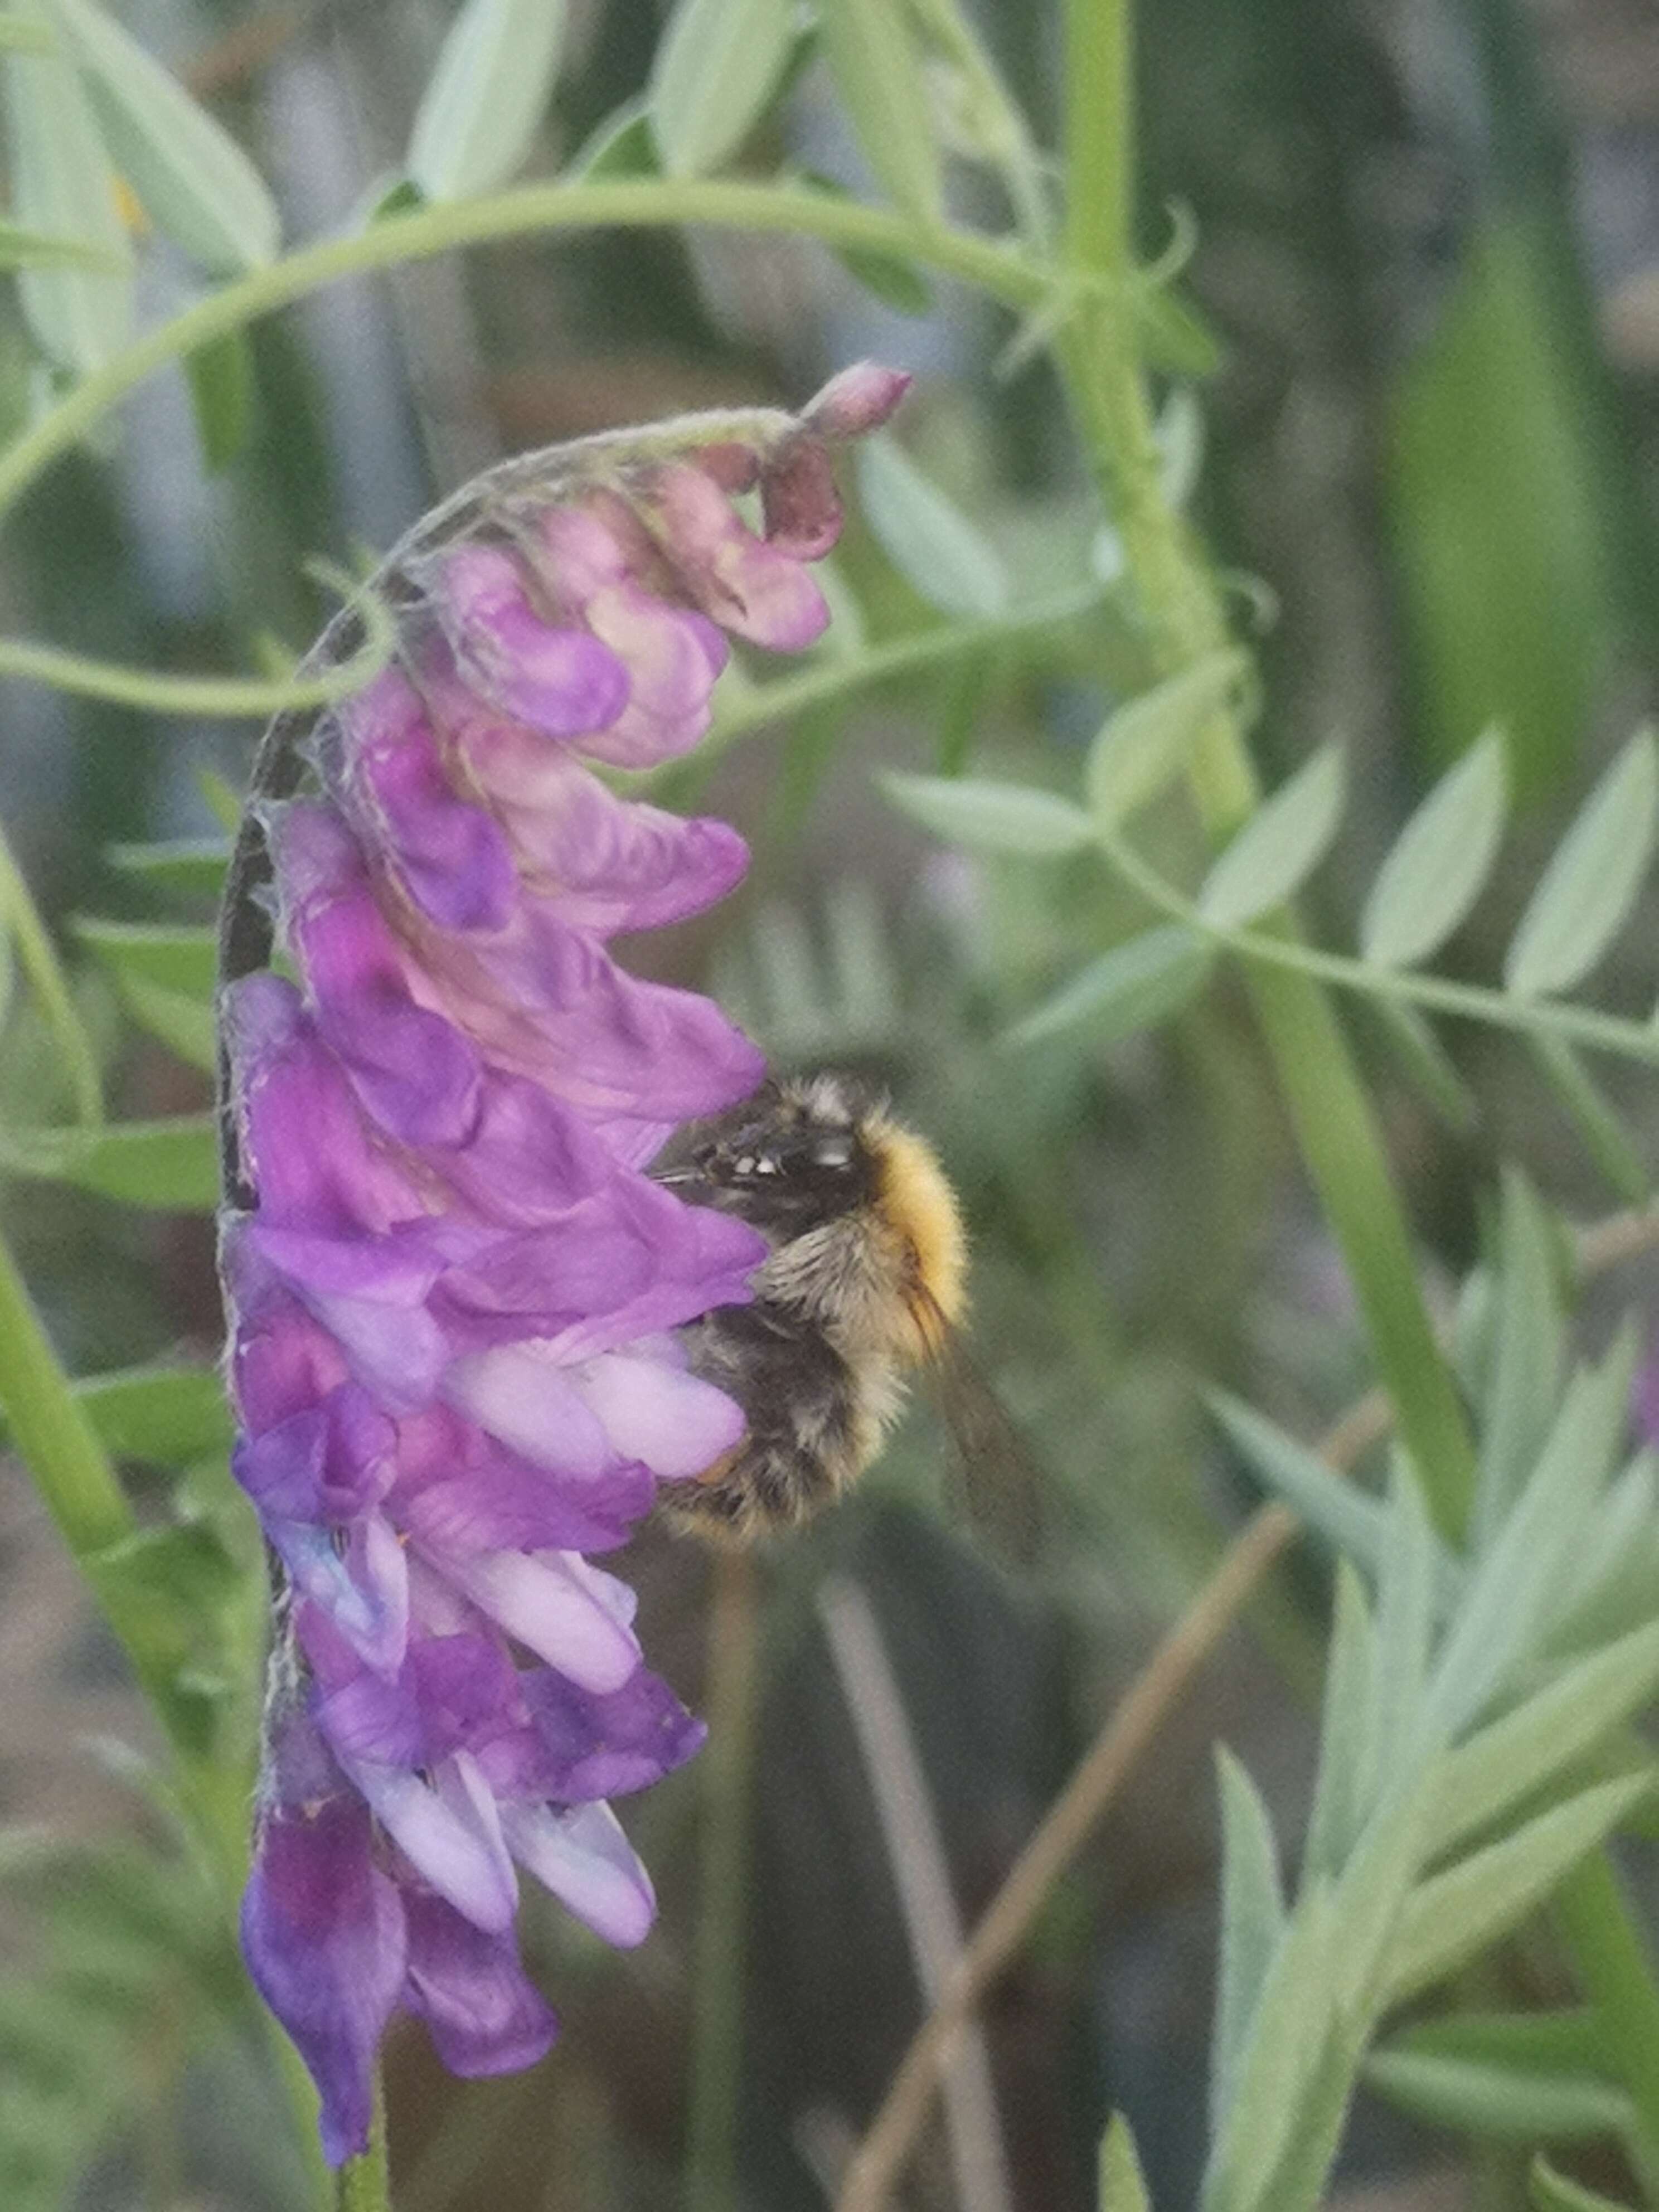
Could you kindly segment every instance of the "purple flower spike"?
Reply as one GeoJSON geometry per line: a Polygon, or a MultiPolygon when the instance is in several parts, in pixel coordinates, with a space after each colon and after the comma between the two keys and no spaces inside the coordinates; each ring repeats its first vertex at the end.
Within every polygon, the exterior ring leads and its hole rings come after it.
{"type": "Polygon", "coordinates": [[[572,738],[607,730],[626,706],[631,689],[629,671],[603,640],[580,628],[557,628],[543,620],[530,605],[526,579],[509,554],[484,545],[465,546],[444,559],[436,598],[440,620],[465,681],[507,715],[550,737],[572,738]]]}
{"type": "Polygon", "coordinates": [[[815,641],[829,622],[829,609],[818,587],[798,560],[779,546],[753,537],[712,477],[694,465],[664,467],[653,485],[651,520],[665,552],[704,611],[737,636],[777,651],[799,650],[815,641]]]}
{"type": "Polygon", "coordinates": [[[748,854],[733,830],[620,797],[593,768],[645,769],[687,751],[706,732],[732,638],[775,652],[810,645],[829,617],[805,563],[828,552],[842,526],[830,450],[889,415],[908,380],[867,366],[836,379],[801,416],[758,411],[699,419],[505,465],[456,502],[457,531],[420,527],[373,580],[399,624],[397,655],[367,690],[270,744],[271,781],[252,811],[269,851],[274,902],[242,872],[230,889],[234,944],[273,905],[290,975],[240,972],[223,990],[234,1200],[221,1240],[239,1437],[232,1463],[285,1578],[242,1937],[251,1972],[318,2083],[325,2154],[336,2164],[367,2146],[377,2047],[399,2011],[419,2017],[452,2071],[483,2075],[534,2064],[556,2039],[556,2018],[521,1967],[513,1928],[523,1876],[616,1947],[643,1942],[656,1910],[651,1882],[607,1800],[648,1787],[696,1752],[703,1728],[643,1662],[629,1583],[598,1566],[653,1509],[659,1485],[702,1476],[742,1438],[740,1407],[693,1371],[678,1333],[714,1308],[744,1303],[765,1245],[742,1221],[684,1204],[648,1167],[679,1122],[733,1105],[763,1079],[763,1058],[708,999],[627,974],[610,940],[703,912],[739,881],[748,854]],[[760,535],[732,503],[758,495],[760,535]]]}

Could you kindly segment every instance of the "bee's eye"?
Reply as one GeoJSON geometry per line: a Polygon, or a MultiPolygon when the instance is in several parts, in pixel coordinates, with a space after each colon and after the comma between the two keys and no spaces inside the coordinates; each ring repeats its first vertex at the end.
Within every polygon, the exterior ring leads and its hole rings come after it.
{"type": "Polygon", "coordinates": [[[811,1155],[811,1164],[815,1167],[830,1170],[844,1169],[851,1165],[853,1158],[853,1145],[850,1133],[842,1133],[821,1138],[813,1146],[811,1155]]]}

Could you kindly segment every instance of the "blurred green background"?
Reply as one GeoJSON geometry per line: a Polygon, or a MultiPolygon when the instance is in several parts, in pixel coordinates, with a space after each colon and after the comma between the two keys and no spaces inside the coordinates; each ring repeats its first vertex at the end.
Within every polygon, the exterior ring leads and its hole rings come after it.
{"type": "MultiPolygon", "coordinates": [[[[1241,1009],[1227,991],[1154,1039],[1104,1049],[1085,1028],[1013,1060],[997,1034],[1097,941],[1128,924],[1103,877],[969,866],[886,811],[871,779],[877,763],[962,763],[1037,781],[1073,775],[1082,750],[1127,680],[1109,621],[1009,647],[808,719],[681,779],[680,795],[740,823],[756,848],[749,885],[713,921],[637,957],[715,990],[782,1062],[875,1069],[935,1139],[965,1196],[977,1249],[975,1331],[983,1364],[1045,1474],[1049,1528],[1042,1567],[1016,1579],[970,1548],[940,1501],[949,1459],[924,1405],[859,1498],[760,1561],[759,1711],[748,1839],[738,2128],[743,2202],[782,2212],[822,2202],[920,2016],[907,1922],[849,1717],[856,1665],[825,1624],[851,1594],[877,1632],[919,1747],[962,1917],[971,1922],[1158,1632],[1254,1498],[1210,1439],[1194,1376],[1239,1389],[1309,1434],[1367,1381],[1339,1264],[1320,1231],[1241,1009]]],[[[1611,748],[1650,701],[1659,653],[1659,21],[1647,0],[1164,0],[1143,12],[1143,246],[1156,251],[1169,202],[1195,217],[1200,244],[1188,273],[1221,347],[1215,373],[1170,389],[1167,459],[1258,629],[1270,702],[1258,742],[1269,777],[1343,735],[1356,790],[1322,920],[1344,927],[1410,805],[1448,760],[1498,719],[1527,809],[1516,848],[1453,970],[1489,974],[1540,859],[1611,748]]],[[[303,558],[386,545],[441,493],[502,453],[693,406],[797,402],[847,360],[870,353],[917,372],[900,433],[913,456],[972,515],[1025,599],[1073,584],[1096,528],[1054,384],[1042,364],[1008,363],[1007,331],[947,285],[900,309],[817,251],[781,240],[609,236],[511,245],[353,282],[257,328],[241,357],[220,365],[246,436],[210,471],[181,374],[144,386],[120,436],[60,467],[12,519],[0,548],[8,629],[161,669],[241,665],[252,640],[308,637],[322,604],[300,576],[303,558]]],[[[1006,2146],[1002,2205],[1091,2202],[1093,2151],[1111,2105],[1129,2111],[1161,2205],[1188,2202],[1200,2164],[1216,1842],[1208,1744],[1224,1736],[1293,1826],[1306,1796],[1324,1604],[1311,1557],[1280,1577],[1053,1900],[986,2013],[994,2124],[1006,2146]]],[[[451,2081],[410,2031],[394,2042],[390,2091],[400,2210],[651,2208],[680,2203],[697,1975],[698,1768],[625,1813],[659,1881],[664,1912],[642,1952],[619,1960],[549,1910],[527,1924],[567,2027],[562,2048],[532,2075],[497,2083],[451,2081]]],[[[290,238],[343,223],[396,164],[450,11],[427,0],[134,0],[127,22],[230,122],[282,197],[290,238]]],[[[214,833],[204,770],[240,787],[252,733],[99,707],[9,684],[0,698],[0,814],[31,883],[57,927],[86,912],[155,914],[103,853],[112,841],[214,833]]],[[[89,2207],[290,2206],[300,2185],[252,2043],[204,2032],[184,1972],[147,1960],[130,1974],[143,2062],[113,2047],[68,2201],[89,2207]]],[[[15,1465],[0,1460],[0,1820],[91,1837],[149,1832],[141,1799],[100,1743],[144,1723],[15,1465]]],[[[219,1322],[209,1223],[0,1181],[0,1212],[70,1365],[78,1373],[173,1352],[212,1357],[219,1322]]],[[[1500,1038],[1455,1035],[1474,1118],[1435,1110],[1362,1010],[1352,1014],[1430,1265],[1446,1285],[1475,1251],[1489,1171],[1500,1148],[1587,1216],[1618,1201],[1521,1048],[1500,1038]]],[[[574,0],[560,87],[533,167],[552,173],[641,88],[661,22],[649,0],[574,0]]],[[[1414,2209],[1515,2201],[1501,2173],[1464,2175],[1449,2140],[1363,2107],[1344,2156],[1345,2202],[1414,2209]]],[[[643,1540],[627,1561],[661,1670],[695,1703],[704,1680],[710,1577],[702,1555],[643,1540]]],[[[116,1110],[151,1116],[207,1102],[205,1079],[125,1026],[107,985],[80,972],[83,1011],[110,1058],[116,1110]]],[[[826,85],[809,69],[756,153],[857,184],[859,160],[826,85]]],[[[1052,140],[1054,11],[987,0],[975,12],[1045,138],[1052,140]]],[[[856,520],[842,560],[866,636],[896,636],[935,618],[856,520]]],[[[44,1970],[40,1882],[0,1892],[0,2052],[44,1970]]],[[[51,1120],[58,1078],[27,1017],[9,1031],[0,1121],[51,1120]]],[[[21,425],[33,404],[27,338],[0,298],[0,428],[21,425]]],[[[907,2186],[919,2208],[953,2202],[951,2156],[937,2124],[907,2186]]],[[[179,304],[189,281],[164,250],[145,257],[144,312],[179,304]]],[[[1628,1005],[1651,972],[1639,923],[1608,996],[1628,1005]]],[[[1640,1145],[1659,1139],[1651,1086],[1614,1087],[1640,1145]]]]}

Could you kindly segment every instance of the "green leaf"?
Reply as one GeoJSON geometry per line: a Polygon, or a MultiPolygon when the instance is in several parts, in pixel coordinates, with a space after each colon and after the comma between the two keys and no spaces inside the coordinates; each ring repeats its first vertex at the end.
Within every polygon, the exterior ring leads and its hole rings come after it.
{"type": "Polygon", "coordinates": [[[252,422],[254,392],[253,356],[246,331],[235,331],[191,350],[185,362],[204,466],[210,474],[219,474],[236,459],[246,441],[252,422]]]}
{"type": "MultiPolygon", "coordinates": [[[[1239,1452],[1268,1487],[1277,1492],[1327,1541],[1376,1577],[1380,1574],[1389,1538],[1389,1515],[1379,1503],[1337,1475],[1318,1457],[1242,1401],[1220,1390],[1206,1392],[1206,1402],[1239,1452]]],[[[1443,1548],[1436,1546],[1436,1612],[1444,1613],[1460,1586],[1461,1572],[1443,1548]]]]}
{"type": "Polygon", "coordinates": [[[116,843],[106,848],[106,856],[112,866],[163,890],[216,901],[222,894],[233,848],[229,838],[184,838],[146,843],[116,843]]]}
{"type": "Polygon", "coordinates": [[[1414,1081],[1431,1108],[1455,1134],[1466,1137],[1474,1133],[1480,1121],[1480,1103],[1431,1024],[1415,1006],[1381,994],[1364,1001],[1407,1076],[1414,1081]]]}
{"type": "Polygon", "coordinates": [[[1409,967],[1437,950],[1468,915],[1486,880],[1501,842],[1507,802],[1507,779],[1504,738],[1498,731],[1490,728],[1441,781],[1410,818],[1380,868],[1364,908],[1360,928],[1361,951],[1366,961],[1386,967],[1409,967]]]}
{"type": "Polygon", "coordinates": [[[1539,200],[1493,193],[1473,209],[1422,341],[1405,349],[1383,398],[1379,476],[1411,668],[1414,720],[1440,765],[1461,757],[1472,732],[1495,720],[1509,732],[1513,786],[1532,799],[1559,782],[1602,690],[1618,590],[1611,572],[1617,526],[1607,507],[1600,380],[1586,380],[1589,349],[1576,340],[1581,310],[1561,280],[1559,240],[1544,238],[1539,200]]]}
{"type": "Polygon", "coordinates": [[[100,1128],[0,1129],[0,1171],[70,1184],[137,1206],[164,1211],[212,1212],[218,1201],[217,1126],[214,1115],[205,1113],[151,1121],[130,1121],[100,1128]]]}
{"type": "Polygon", "coordinates": [[[1219,928],[1239,928],[1282,904],[1293,895],[1326,853],[1339,826],[1344,799],[1344,765],[1340,748],[1328,744],[1316,753],[1243,826],[1212,868],[1199,894],[1198,907],[1206,919],[1219,928]]]}
{"type": "Polygon", "coordinates": [[[1379,1574],[1376,1627],[1377,1771],[1387,1787],[1413,1764],[1417,1755],[1434,1619],[1435,1539],[1417,1476],[1402,1453],[1396,1453],[1392,1473],[1383,1553],[1379,1574]]]}
{"type": "Polygon", "coordinates": [[[908,13],[887,0],[818,0],[817,13],[823,51],[861,150],[873,174],[902,210],[931,224],[943,220],[943,169],[919,56],[910,35],[908,13]]]}
{"type": "Polygon", "coordinates": [[[1139,283],[1133,294],[1136,316],[1151,363],[1178,375],[1198,378],[1212,376],[1222,363],[1222,349],[1212,327],[1191,305],[1179,298],[1160,283],[1139,283]]]}
{"type": "Polygon", "coordinates": [[[561,54],[566,17],[565,0],[465,0],[445,40],[418,106],[411,134],[407,165],[410,176],[428,200],[442,203],[488,191],[510,179],[527,159],[550,98],[561,54]]]}
{"type": "Polygon", "coordinates": [[[839,248],[836,257],[862,288],[894,311],[919,319],[932,313],[935,302],[932,286],[917,264],[901,257],[860,248],[839,248]]]}
{"type": "Polygon", "coordinates": [[[1237,2073],[1268,1970],[1284,1936],[1287,1919],[1270,1816],[1250,1776],[1227,1748],[1216,1747],[1222,1826],[1220,1929],[1214,2026],[1212,2042],[1209,2106],[1211,2134],[1217,2133],[1231,2106],[1237,2073]]]}
{"type": "Polygon", "coordinates": [[[1644,1705],[1659,1686],[1659,1624],[1649,1624],[1568,1667],[1548,1685],[1447,1753],[1439,1768],[1429,1856],[1437,1857],[1510,1813],[1517,1805],[1567,1771],[1644,1705]]]}
{"type": "Polygon", "coordinates": [[[211,926],[155,925],[81,916],[70,922],[76,935],[117,977],[136,976],[206,1003],[211,1000],[216,975],[217,932],[211,926]]]}
{"type": "Polygon", "coordinates": [[[82,1568],[130,1650],[149,1694],[161,1706],[170,1733],[199,1754],[210,1750],[231,1684],[216,1670],[224,1656],[224,1623],[241,1586],[241,1572],[210,1522],[197,1520],[148,1528],[81,1558],[82,1568]]]}
{"type": "Polygon", "coordinates": [[[0,14],[0,51],[48,55],[54,51],[54,40],[49,26],[32,17],[13,13],[0,14]]]}
{"type": "Polygon", "coordinates": [[[1102,2138],[1099,2154],[1097,2212],[1152,2212],[1151,2201],[1133,2133],[1126,2117],[1115,2112],[1102,2138]]]}
{"type": "Polygon", "coordinates": [[[797,33],[793,0],[678,0],[656,49],[647,94],[651,127],[665,173],[676,178],[709,174],[738,150],[764,115],[789,61],[797,33]]]}
{"type": "Polygon", "coordinates": [[[118,987],[123,1006],[137,1026],[165,1044],[183,1063],[211,1075],[218,1066],[217,1030],[213,1006],[131,974],[121,978],[118,987]]]}
{"type": "Polygon", "coordinates": [[[1304,2096],[1322,2069],[1333,2013],[1334,1951],[1340,1936],[1328,1885],[1315,1883],[1290,1921],[1264,1981],[1237,2067],[1224,2118],[1214,2134],[1201,2201],[1206,2212],[1243,2212],[1256,2203],[1284,2154],[1304,2096]]]}
{"type": "Polygon", "coordinates": [[[1453,1739],[1488,1705],[1518,1666],[1531,1655],[1548,1620],[1551,1598],[1562,1580],[1561,1560],[1571,1557],[1624,1436],[1636,1358],[1635,1334],[1627,1328],[1599,1369],[1581,1370],[1573,1379],[1535,1467],[1491,1547],[1480,1558],[1440,1656],[1428,1702],[1431,1723],[1453,1739]]]}
{"type": "Polygon", "coordinates": [[[176,1468],[228,1449],[234,1430],[221,1378],[213,1368],[161,1364],[115,1370],[78,1379],[73,1387],[104,1446],[112,1456],[176,1468]]]}
{"type": "Polygon", "coordinates": [[[1569,989],[1596,965],[1630,915],[1651,854],[1656,828],[1655,808],[1659,793],[1659,746],[1650,728],[1644,727],[1631,741],[1598,783],[1565,836],[1530,899],[1512,939],[1504,969],[1506,988],[1518,995],[1529,996],[1569,989]]]}
{"type": "Polygon", "coordinates": [[[280,220],[276,204],[262,179],[239,145],[166,69],[93,0],[48,0],[49,9],[83,76],[116,162],[150,217],[190,258],[212,274],[230,276],[263,266],[274,258],[280,245],[280,220]]]}
{"type": "Polygon", "coordinates": [[[1391,2047],[1428,2055],[1487,2063],[1514,2072],[1529,2069],[1554,2073],[1593,2074],[1601,2066],[1606,2044],[1595,2006],[1586,2005],[1522,2012],[1453,2012],[1412,2026],[1395,2039],[1391,2047]]]}
{"type": "Polygon", "coordinates": [[[1550,1219],[1525,1176],[1512,1165],[1503,1170],[1496,1288],[1495,1330],[1489,1376],[1481,1392],[1482,1416],[1478,1484],[1472,1525],[1473,1547],[1479,1553],[1491,1541],[1537,1461],[1559,1402],[1565,1342],[1555,1238],[1550,1219]]]}
{"type": "Polygon", "coordinates": [[[1437,1759],[1413,1745],[1409,1756],[1380,1770],[1381,1796],[1377,1810],[1364,1828],[1333,1893],[1333,1914],[1341,1938],[1332,1957],[1334,2002],[1342,2021],[1356,2024],[1374,2018],[1380,2003],[1385,1966],[1411,1887],[1425,1861],[1425,1845],[1433,1805],[1437,1759]]]}
{"type": "Polygon", "coordinates": [[[1330,2033],[1311,2075],[1301,2089],[1296,2112],[1281,2154],[1270,2176],[1254,2189],[1246,2212],[1317,2212],[1324,2201],[1325,2185],[1338,2150],[1358,2061],[1352,2030],[1330,2033]]]}
{"type": "Polygon", "coordinates": [[[1153,437],[1159,453],[1159,489],[1165,505],[1177,511],[1185,508],[1202,474],[1206,436],[1203,413],[1195,395],[1188,386],[1177,385],[1170,393],[1153,426],[1153,437]]]}
{"type": "Polygon", "coordinates": [[[1008,1048],[1019,1048],[1067,1029],[1087,1023],[1095,1043],[1103,1045],[1168,1018],[1192,1001],[1214,967],[1214,948],[1194,930],[1178,924],[1153,929],[1109,950],[1007,1032],[1003,1042],[1008,1048]]]}
{"type": "Polygon", "coordinates": [[[1512,2069],[1486,2061],[1438,2057],[1392,2045],[1372,2052],[1363,2068],[1366,2082],[1404,2112],[1431,2125],[1456,2130],[1486,2139],[1534,2145],[1540,2141],[1590,2140],[1620,2135],[1633,2117],[1629,2095],[1605,2079],[1592,2074],[1553,2074],[1535,2069],[1512,2069]]]}
{"type": "Polygon", "coordinates": [[[1578,1860],[1603,1839],[1631,1808],[1655,1786],[1651,1774],[1594,1785],[1541,1814],[1516,1832],[1421,1883],[1409,1899],[1390,1959],[1387,2004],[1394,2007],[1445,1978],[1506,1932],[1550,1893],[1578,1860]]]}
{"type": "Polygon", "coordinates": [[[402,170],[378,173],[365,188],[343,227],[348,233],[356,229],[366,229],[400,216],[418,212],[426,203],[419,189],[402,170]]]}
{"type": "Polygon", "coordinates": [[[1650,1178],[1627,1126],[1587,1070],[1580,1055],[1564,1038],[1536,1031],[1528,1040],[1536,1060],[1578,1132],[1594,1163],[1616,1194],[1629,1205],[1644,1203],[1650,1189],[1650,1178]]]}
{"type": "Polygon", "coordinates": [[[1006,575],[1000,559],[967,517],[921,471],[893,439],[883,434],[860,442],[857,462],[860,497],[866,521],[893,565],[929,605],[947,614],[984,618],[1006,611],[1010,596],[1006,575]]]}
{"type": "Polygon", "coordinates": [[[878,778],[884,793],[900,810],[941,838],[977,852],[1054,859],[1079,850],[1092,842],[1089,817],[1073,802],[1034,787],[981,779],[933,777],[888,770],[878,778]]]}
{"type": "Polygon", "coordinates": [[[656,176],[662,174],[647,100],[641,96],[622,104],[600,121],[570,164],[569,174],[575,179],[592,179],[607,177],[656,176]]]}
{"type": "Polygon", "coordinates": [[[1528,2203],[1532,2212],[1630,2212],[1630,2207],[1585,2185],[1559,2174],[1541,2154],[1534,2158],[1528,2174],[1528,2203]]]}
{"type": "MultiPolygon", "coordinates": [[[[243,793],[215,769],[204,766],[196,771],[195,782],[223,831],[234,840],[238,833],[245,809],[243,793]]],[[[259,641],[266,652],[274,672],[280,674],[291,664],[280,644],[268,635],[259,641]]]]}
{"type": "MultiPolygon", "coordinates": [[[[926,316],[933,307],[933,290],[927,276],[915,262],[900,256],[863,248],[835,248],[837,260],[862,287],[896,311],[914,317],[926,316]]],[[[856,198],[845,185],[820,172],[808,169],[800,172],[800,182],[830,196],[849,200],[856,198]]]]}
{"type": "MultiPolygon", "coordinates": [[[[56,366],[77,376],[90,374],[122,348],[131,331],[133,307],[130,246],[118,212],[116,179],[80,76],[67,60],[56,54],[9,59],[3,71],[3,90],[11,161],[11,213],[21,228],[68,238],[106,252],[123,272],[107,275],[61,266],[23,267],[17,276],[20,297],[32,334],[56,366]]],[[[28,20],[46,20],[31,8],[28,20]]]]}
{"type": "Polygon", "coordinates": [[[1340,1875],[1374,1802],[1377,1786],[1376,1650],[1370,1612],[1360,1577],[1349,1559],[1339,1557],[1336,1571],[1332,1635],[1327,1664],[1319,1741],[1319,1761],[1304,1856],[1304,1881],[1340,1875]]]}
{"type": "Polygon", "coordinates": [[[870,884],[857,877],[841,877],[825,898],[824,939],[832,998],[847,1033],[877,1039],[896,1035],[901,1021],[900,984],[886,936],[879,899],[870,884]]]}
{"type": "Polygon", "coordinates": [[[11,222],[0,222],[0,269],[60,266],[124,276],[130,267],[129,255],[107,245],[32,230],[11,222]]]}
{"type": "Polygon", "coordinates": [[[1559,1589],[1553,1594],[1547,1635],[1551,1643],[1581,1650],[1593,1644],[1605,1644],[1622,1632],[1644,1624],[1652,1612],[1651,1591],[1659,1585],[1659,1455],[1644,1447],[1610,1484],[1597,1505],[1559,1589]]]}
{"type": "Polygon", "coordinates": [[[1210,720],[1225,706],[1249,665],[1242,653],[1230,650],[1211,653],[1178,675],[1124,702],[1111,714],[1091,748],[1085,782],[1088,802],[1097,822],[1109,831],[1163,789],[1181,772],[1191,748],[1210,720]]]}

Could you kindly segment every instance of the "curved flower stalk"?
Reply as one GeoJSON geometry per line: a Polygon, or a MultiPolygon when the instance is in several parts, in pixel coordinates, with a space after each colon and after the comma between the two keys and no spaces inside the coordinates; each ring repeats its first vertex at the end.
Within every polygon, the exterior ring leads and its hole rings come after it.
{"type": "Polygon", "coordinates": [[[368,2142],[375,2048],[397,2008],[419,2014],[453,2071],[484,2075],[533,2063],[555,2039],[556,2017],[521,1969],[513,1927],[521,1871],[612,1944],[637,1944],[652,1923],[653,1889],[606,1800],[649,1784],[696,1750],[703,1730],[641,1660],[629,1588],[590,1559],[623,1543],[663,1483],[696,1477],[738,1438],[740,1409],[689,1370],[674,1332],[714,1306],[743,1301],[764,1246],[744,1223],[685,1205],[645,1171],[673,1128],[745,1097],[764,1073],[759,1054],[708,1000],[626,975],[606,940],[697,913],[736,884],[747,856],[733,830],[617,798],[586,763],[639,769],[687,750],[702,735],[730,637],[780,652],[809,645],[829,617],[805,564],[830,550],[840,527],[830,448],[890,414],[908,380],[868,366],[838,377],[804,413],[707,416],[507,465],[457,497],[392,556],[374,583],[398,614],[399,654],[368,689],[301,732],[279,726],[268,744],[242,853],[268,852],[279,939],[293,975],[245,972],[263,909],[241,874],[228,903],[223,1002],[231,1204],[222,1237],[240,1482],[256,1507],[283,1580],[243,1940],[252,1975],[318,2082],[325,2151],[337,2164],[368,2142]],[[758,492],[758,532],[732,502],[758,492]]]}

